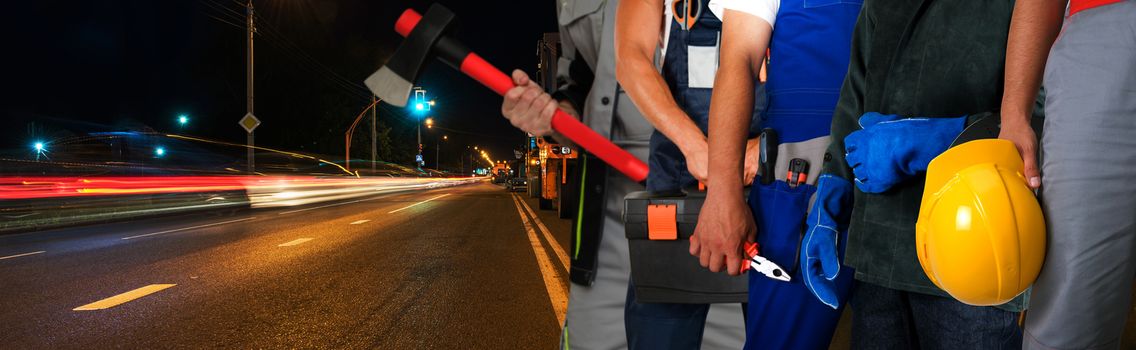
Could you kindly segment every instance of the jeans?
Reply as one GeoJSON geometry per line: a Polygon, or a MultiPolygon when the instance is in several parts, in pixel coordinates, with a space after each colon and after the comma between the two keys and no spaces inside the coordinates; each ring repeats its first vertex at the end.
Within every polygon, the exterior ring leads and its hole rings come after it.
{"type": "Polygon", "coordinates": [[[980,307],[967,305],[947,297],[895,290],[857,280],[853,287],[850,305],[852,309],[852,349],[1022,349],[1022,332],[1017,323],[1019,314],[992,307],[980,307]]]}
{"type": "MultiPolygon", "coordinates": [[[[647,303],[639,303],[635,297],[633,281],[628,286],[624,317],[628,348],[634,350],[699,349],[703,344],[703,336],[707,321],[707,316],[711,308],[711,304],[647,303]]],[[[707,346],[735,348],[740,347],[741,334],[738,339],[707,339],[707,346]]],[[[743,303],[741,307],[743,320],[746,316],[746,307],[743,303]]],[[[733,304],[722,304],[718,307],[735,305],[733,304]]],[[[722,312],[722,308],[715,312],[722,312]]],[[[722,326],[720,320],[718,326],[722,326]]]]}

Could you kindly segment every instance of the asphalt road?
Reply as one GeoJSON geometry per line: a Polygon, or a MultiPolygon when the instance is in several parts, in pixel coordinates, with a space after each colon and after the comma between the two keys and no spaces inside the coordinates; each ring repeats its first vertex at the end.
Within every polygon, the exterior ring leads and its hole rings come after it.
{"type": "Polygon", "coordinates": [[[568,276],[559,250],[567,247],[567,224],[549,212],[536,211],[535,201],[488,183],[479,184],[292,208],[244,211],[226,215],[208,213],[0,236],[0,344],[7,349],[36,348],[437,348],[449,349],[502,348],[544,349],[557,347],[568,276]],[[515,198],[522,198],[536,213],[536,219],[515,198]]]}

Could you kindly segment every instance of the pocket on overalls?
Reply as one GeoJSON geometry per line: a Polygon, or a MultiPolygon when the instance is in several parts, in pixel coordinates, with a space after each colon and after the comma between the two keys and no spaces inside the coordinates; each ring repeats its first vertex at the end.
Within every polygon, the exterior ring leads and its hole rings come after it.
{"type": "Polygon", "coordinates": [[[760,246],[760,255],[772,261],[792,275],[797,271],[800,244],[804,231],[809,202],[816,190],[815,186],[808,184],[801,184],[792,189],[785,181],[778,180],[768,185],[760,184],[760,175],[750,190],[749,205],[753,213],[757,230],[757,242],[760,246]]]}

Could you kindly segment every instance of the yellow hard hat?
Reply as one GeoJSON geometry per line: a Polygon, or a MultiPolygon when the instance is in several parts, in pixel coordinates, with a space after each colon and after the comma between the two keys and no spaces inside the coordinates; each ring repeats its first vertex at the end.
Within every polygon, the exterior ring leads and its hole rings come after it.
{"type": "Polygon", "coordinates": [[[1009,140],[983,139],[968,142],[949,149],[934,159],[929,165],[916,230],[916,246],[919,262],[929,279],[957,300],[970,305],[987,306],[1004,304],[1023,292],[1036,280],[1044,259],[1046,244],[1045,225],[1040,206],[1023,175],[1023,162],[1016,148],[1009,140]]]}

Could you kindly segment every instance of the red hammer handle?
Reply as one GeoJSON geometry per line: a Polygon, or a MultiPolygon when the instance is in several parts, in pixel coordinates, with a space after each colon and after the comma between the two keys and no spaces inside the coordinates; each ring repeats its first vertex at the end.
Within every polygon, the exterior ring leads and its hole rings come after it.
{"type": "MultiPolygon", "coordinates": [[[[552,128],[562,135],[593,154],[634,181],[640,182],[646,179],[648,171],[647,165],[625,150],[617,146],[609,140],[588,127],[575,118],[558,108],[551,121],[552,128]]],[[[464,73],[503,96],[509,90],[516,86],[510,77],[475,53],[470,53],[461,61],[460,70],[464,73]]],[[[408,9],[400,17],[395,26],[398,33],[406,37],[422,17],[412,9],[408,9]]]]}

